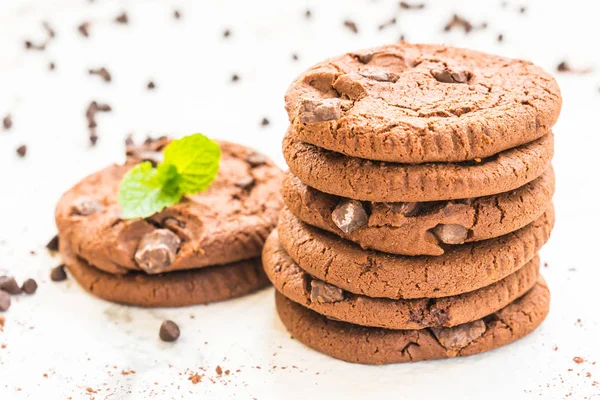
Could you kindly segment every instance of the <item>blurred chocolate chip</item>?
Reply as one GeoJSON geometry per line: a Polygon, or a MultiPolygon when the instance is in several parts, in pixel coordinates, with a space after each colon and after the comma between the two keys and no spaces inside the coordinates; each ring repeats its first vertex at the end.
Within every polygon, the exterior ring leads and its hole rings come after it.
{"type": "Polygon", "coordinates": [[[252,152],[246,156],[245,160],[251,167],[255,167],[260,166],[266,164],[266,157],[262,154],[258,152],[252,152]]]}
{"type": "Polygon", "coordinates": [[[45,50],[46,46],[46,44],[45,42],[40,44],[33,43],[32,41],[28,40],[26,41],[25,42],[25,48],[29,50],[36,50],[41,51],[45,50]]]}
{"type": "Polygon", "coordinates": [[[498,33],[497,40],[498,42],[502,42],[504,39],[504,37],[502,33],[500,33],[499,35],[498,33]]]}
{"type": "Polygon", "coordinates": [[[17,152],[18,156],[22,158],[26,156],[27,150],[27,146],[25,145],[20,145],[16,150],[16,154],[17,152]]]}
{"type": "Polygon", "coordinates": [[[311,287],[310,292],[310,298],[312,302],[325,303],[332,303],[344,300],[344,293],[342,289],[317,279],[313,279],[310,283],[311,287]]]}
{"type": "Polygon", "coordinates": [[[261,126],[268,126],[270,123],[269,119],[265,117],[264,117],[261,122],[261,126]]]}
{"type": "Polygon", "coordinates": [[[248,175],[248,176],[243,177],[236,181],[235,186],[245,190],[251,189],[255,184],[255,180],[252,176],[248,175]]]}
{"type": "Polygon", "coordinates": [[[131,133],[126,137],[125,142],[125,146],[128,147],[133,147],[135,144],[133,139],[133,135],[131,133]]]}
{"type": "Polygon", "coordinates": [[[404,1],[400,1],[399,5],[401,9],[410,10],[414,10],[426,8],[424,3],[409,3],[404,1]]]}
{"type": "Polygon", "coordinates": [[[94,130],[93,133],[90,134],[89,139],[92,146],[95,146],[98,140],[98,136],[95,134],[95,130],[94,128],[90,128],[94,130]]]}
{"type": "Polygon", "coordinates": [[[85,37],[89,37],[89,30],[91,23],[86,21],[86,22],[81,23],[77,28],[81,35],[82,35],[85,37]]]}
{"type": "Polygon", "coordinates": [[[477,320],[475,321],[448,328],[444,327],[431,328],[431,330],[441,345],[447,349],[457,350],[461,349],[483,335],[486,330],[486,326],[483,320],[477,320]]]}
{"type": "Polygon", "coordinates": [[[520,7],[519,12],[522,14],[526,13],[527,10],[525,6],[521,6],[523,7],[520,7]]]}
{"type": "Polygon", "coordinates": [[[98,138],[96,132],[97,123],[96,122],[96,114],[99,112],[108,112],[112,111],[111,105],[99,103],[93,100],[88,106],[86,110],[86,118],[88,123],[89,133],[90,140],[92,145],[96,144],[98,138]]]}
{"type": "Polygon", "coordinates": [[[37,282],[33,279],[29,279],[25,280],[21,288],[23,292],[29,295],[30,295],[35,293],[38,287],[37,282]]]}
{"type": "Polygon", "coordinates": [[[361,202],[356,200],[344,199],[336,206],[332,213],[332,220],[341,231],[347,234],[367,224],[368,220],[367,214],[361,202]]]}
{"type": "Polygon", "coordinates": [[[149,81],[147,85],[147,89],[150,90],[152,90],[156,88],[156,86],[154,82],[153,81],[149,81]]]}
{"type": "Polygon", "coordinates": [[[360,69],[358,73],[362,76],[366,78],[382,82],[396,82],[399,78],[397,74],[390,72],[377,68],[370,68],[366,67],[360,69]]]}
{"type": "Polygon", "coordinates": [[[473,29],[473,25],[471,22],[464,18],[456,14],[454,14],[450,20],[445,26],[444,29],[445,31],[449,31],[455,28],[461,28],[467,33],[471,32],[473,29]]]}
{"type": "Polygon", "coordinates": [[[471,75],[469,72],[461,71],[453,71],[446,68],[443,69],[439,68],[435,68],[430,71],[432,76],[438,81],[444,83],[467,83],[471,77],[471,75]]]}
{"type": "Polygon", "coordinates": [[[109,72],[106,68],[102,67],[98,69],[89,69],[89,71],[88,71],[90,75],[97,75],[102,78],[105,82],[111,82],[111,76],[109,72]]]}
{"type": "Polygon", "coordinates": [[[53,71],[54,69],[55,71],[56,66],[54,62],[50,62],[49,65],[49,70],[53,71]]]}
{"type": "Polygon", "coordinates": [[[566,61],[561,61],[557,66],[556,70],[559,72],[571,73],[578,74],[585,74],[593,72],[593,68],[574,68],[566,61]]]}
{"type": "Polygon", "coordinates": [[[84,216],[88,216],[94,214],[103,209],[103,205],[96,200],[88,197],[81,197],[76,199],[73,204],[71,210],[71,214],[75,215],[84,216]]]}
{"type": "Polygon", "coordinates": [[[300,122],[304,124],[308,123],[325,122],[323,121],[338,120],[341,116],[341,101],[335,97],[331,99],[317,100],[307,99],[303,99],[299,111],[299,116],[300,122]]]}
{"type": "Polygon", "coordinates": [[[231,78],[231,81],[233,82],[237,82],[241,79],[240,78],[237,74],[233,74],[231,78]]]}
{"type": "Polygon", "coordinates": [[[378,26],[379,31],[383,30],[388,27],[395,25],[397,21],[396,18],[392,18],[392,19],[386,21],[378,26]]]}
{"type": "Polygon", "coordinates": [[[156,229],[142,237],[134,257],[137,265],[149,274],[163,273],[174,262],[175,258],[181,244],[180,238],[170,230],[166,229],[156,229]]]}
{"type": "Polygon", "coordinates": [[[11,302],[10,294],[2,290],[0,290],[0,311],[5,312],[3,311],[7,311],[10,308],[11,302]]]}
{"type": "Polygon", "coordinates": [[[14,277],[10,276],[1,276],[0,279],[0,290],[2,290],[12,295],[16,295],[21,293],[21,289],[19,285],[17,283],[14,277]]]}
{"type": "Polygon", "coordinates": [[[59,237],[60,236],[56,235],[46,244],[46,249],[50,251],[55,252],[59,250],[59,237]]]}
{"type": "Polygon", "coordinates": [[[151,163],[153,167],[157,167],[156,166],[164,161],[164,153],[160,152],[150,151],[141,151],[139,152],[138,152],[133,155],[136,159],[140,160],[140,162],[147,161],[151,163]]]}
{"type": "Polygon", "coordinates": [[[463,244],[467,238],[468,233],[468,229],[460,225],[454,224],[440,224],[433,228],[433,233],[437,236],[440,241],[446,244],[463,244]]]}
{"type": "Polygon", "coordinates": [[[174,230],[176,231],[180,229],[181,228],[185,227],[185,223],[176,219],[176,218],[171,217],[167,217],[162,221],[162,225],[166,228],[170,230],[174,230]]]}
{"type": "Polygon", "coordinates": [[[299,57],[297,53],[292,53],[292,60],[294,61],[298,61],[299,57]]]}
{"type": "Polygon", "coordinates": [[[308,9],[304,12],[306,13],[304,14],[306,19],[310,19],[312,17],[312,13],[310,9],[308,9]]]}
{"type": "Polygon", "coordinates": [[[49,38],[53,38],[56,36],[56,32],[55,31],[46,20],[42,24],[44,29],[45,29],[49,37],[49,38]]]}
{"type": "Polygon", "coordinates": [[[345,20],[343,25],[355,34],[359,33],[358,32],[358,28],[355,22],[354,22],[350,20],[345,20]]]}
{"type": "Polygon", "coordinates": [[[392,212],[401,214],[406,217],[411,217],[416,216],[420,212],[422,208],[422,204],[417,202],[399,202],[395,203],[386,203],[392,208],[392,212]]]}
{"type": "Polygon", "coordinates": [[[3,119],[3,126],[4,130],[8,130],[12,128],[13,123],[11,114],[7,114],[3,119]]]}
{"type": "Polygon", "coordinates": [[[116,17],[115,20],[116,23],[125,24],[129,23],[128,16],[124,11],[123,13],[116,17]]]}
{"type": "Polygon", "coordinates": [[[65,266],[66,265],[62,264],[51,270],[50,277],[52,281],[57,282],[63,281],[67,279],[67,275],[65,270],[65,266]]]}
{"type": "Polygon", "coordinates": [[[170,320],[165,320],[161,325],[159,332],[159,336],[162,341],[167,342],[173,342],[177,340],[180,336],[180,329],[176,323],[170,320]]]}
{"type": "Polygon", "coordinates": [[[175,19],[180,19],[181,17],[181,12],[178,10],[174,10],[173,15],[175,19]]]}
{"type": "Polygon", "coordinates": [[[374,53],[365,53],[361,54],[357,53],[352,54],[352,56],[358,61],[363,64],[365,64],[369,63],[372,59],[374,55],[374,53]]]}
{"type": "Polygon", "coordinates": [[[231,35],[231,30],[229,29],[225,29],[223,32],[223,37],[225,38],[229,38],[231,35]]]}

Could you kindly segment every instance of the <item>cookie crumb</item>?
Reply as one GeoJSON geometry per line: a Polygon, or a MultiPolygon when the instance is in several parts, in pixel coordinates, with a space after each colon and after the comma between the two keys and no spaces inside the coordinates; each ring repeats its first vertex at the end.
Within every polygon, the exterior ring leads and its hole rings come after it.
{"type": "Polygon", "coordinates": [[[218,375],[222,375],[223,371],[221,367],[221,366],[218,365],[215,370],[218,375]]]}
{"type": "Polygon", "coordinates": [[[576,357],[573,358],[573,360],[576,364],[580,364],[584,362],[584,359],[581,357],[576,356],[576,357]]]}

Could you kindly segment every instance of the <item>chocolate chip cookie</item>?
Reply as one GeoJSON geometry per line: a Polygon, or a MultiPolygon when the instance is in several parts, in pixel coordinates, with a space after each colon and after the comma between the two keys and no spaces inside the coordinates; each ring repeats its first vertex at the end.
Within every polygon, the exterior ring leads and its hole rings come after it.
{"type": "Polygon", "coordinates": [[[282,202],[279,190],[282,177],[282,171],[264,156],[250,149],[233,143],[221,142],[221,156],[220,169],[217,178],[205,192],[186,196],[178,203],[147,219],[123,220],[117,199],[121,178],[136,163],[145,160],[157,163],[162,160],[162,150],[169,141],[165,139],[139,149],[130,148],[128,162],[124,165],[113,165],[87,177],[63,195],[56,208],[56,221],[61,242],[68,244],[78,257],[97,268],[111,274],[124,274],[131,271],[143,271],[148,274],[154,274],[228,264],[259,257],[266,237],[275,226],[282,202]]]}
{"type": "Polygon", "coordinates": [[[285,251],[279,242],[277,231],[273,231],[267,240],[263,252],[263,262],[266,273],[276,289],[287,298],[329,318],[359,325],[392,329],[420,329],[428,327],[451,327],[480,319],[501,309],[524,294],[538,282],[539,258],[536,256],[524,266],[501,280],[483,288],[467,293],[454,296],[431,299],[394,300],[356,295],[313,277],[298,266],[285,251]]]}
{"type": "Polygon", "coordinates": [[[415,203],[397,203],[361,202],[328,194],[312,188],[304,184],[296,177],[289,173],[284,178],[282,190],[285,205],[294,215],[304,222],[336,234],[341,237],[352,241],[364,248],[404,255],[441,255],[448,244],[479,241],[496,237],[518,230],[541,216],[550,203],[554,190],[554,174],[551,167],[542,176],[515,190],[497,195],[468,199],[435,202],[415,203]]]}
{"type": "Polygon", "coordinates": [[[288,299],[277,291],[275,297],[277,310],[283,323],[294,338],[317,351],[348,362],[368,364],[385,364],[446,358],[473,355],[497,348],[517,340],[534,331],[546,317],[549,310],[550,294],[544,281],[540,278],[539,282],[527,293],[500,310],[482,319],[453,327],[429,328],[417,330],[395,330],[361,326],[332,320],[288,299]]]}
{"type": "Polygon", "coordinates": [[[551,205],[543,215],[522,229],[494,239],[449,247],[443,256],[424,256],[414,257],[393,255],[371,250],[365,250],[350,242],[302,222],[286,209],[282,211],[278,228],[279,239],[286,252],[301,268],[312,276],[344,290],[359,295],[397,299],[436,298],[456,295],[479,289],[492,284],[515,272],[532,259],[549,237],[554,221],[554,211],[551,205]]]}
{"type": "Polygon", "coordinates": [[[550,133],[532,142],[502,152],[489,158],[465,163],[427,163],[416,165],[380,162],[351,157],[329,151],[301,141],[294,133],[289,130],[283,142],[283,153],[291,172],[307,185],[326,193],[357,200],[381,202],[421,202],[460,199],[487,196],[514,190],[541,176],[548,167],[553,155],[553,135],[550,133]]]}
{"type": "Polygon", "coordinates": [[[367,159],[405,163],[444,162],[458,162],[489,157],[502,151],[534,141],[547,134],[558,117],[562,103],[560,91],[555,80],[540,68],[527,61],[511,59],[476,51],[433,44],[413,44],[401,43],[346,54],[326,60],[308,69],[292,83],[286,95],[286,107],[293,130],[299,139],[317,146],[348,155],[367,159]]]}

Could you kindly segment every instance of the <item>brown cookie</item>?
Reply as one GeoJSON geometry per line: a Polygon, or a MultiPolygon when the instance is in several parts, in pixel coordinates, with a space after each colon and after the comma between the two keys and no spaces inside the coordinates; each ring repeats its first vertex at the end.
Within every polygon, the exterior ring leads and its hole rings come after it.
{"type": "Polygon", "coordinates": [[[524,294],[535,285],[538,279],[539,265],[539,257],[535,257],[516,272],[489,286],[465,294],[435,299],[394,300],[368,297],[353,294],[314,278],[304,271],[292,260],[279,243],[276,229],[270,235],[263,250],[263,265],[270,280],[278,291],[291,300],[330,318],[359,325],[392,329],[421,329],[427,327],[450,327],[477,320],[497,311],[524,294]]]}
{"type": "Polygon", "coordinates": [[[283,323],[294,338],[317,351],[348,362],[367,364],[386,364],[447,358],[477,354],[500,347],[515,341],[534,331],[546,317],[549,311],[550,293],[544,281],[540,278],[539,282],[526,294],[500,310],[484,318],[451,328],[430,328],[418,330],[395,330],[360,326],[331,320],[288,299],[276,291],[275,297],[277,310],[283,323]]]}
{"type": "Polygon", "coordinates": [[[269,281],[264,272],[260,258],[254,258],[225,265],[202,268],[193,270],[169,272],[165,274],[149,275],[143,272],[133,272],[123,275],[110,274],[94,267],[73,253],[69,247],[61,239],[60,248],[60,253],[70,273],[81,286],[91,294],[102,299],[112,302],[143,307],[178,307],[216,302],[242,296],[256,291],[269,285],[269,281]]]}
{"type": "Polygon", "coordinates": [[[289,131],[283,142],[283,153],[291,172],[305,184],[324,192],[357,200],[383,202],[419,202],[471,198],[491,195],[507,192],[518,188],[540,176],[549,166],[553,153],[553,137],[552,132],[533,142],[503,152],[480,162],[454,163],[430,163],[415,165],[387,163],[346,156],[319,148],[301,141],[289,131]]]}
{"type": "Polygon", "coordinates": [[[551,167],[542,176],[518,189],[509,192],[491,196],[455,201],[420,203],[394,203],[356,202],[359,212],[355,212],[347,206],[349,199],[342,198],[324,193],[305,185],[296,177],[288,173],[283,181],[282,190],[285,205],[297,217],[304,222],[336,234],[358,244],[362,247],[395,254],[412,255],[440,255],[444,253],[444,242],[473,242],[493,238],[518,230],[539,217],[549,205],[554,191],[554,174],[551,167]],[[439,233],[440,225],[457,225],[464,228],[466,235],[462,241],[459,234],[455,240],[439,233]],[[365,218],[360,217],[360,207],[365,211],[365,218]]]}
{"type": "Polygon", "coordinates": [[[277,215],[283,204],[279,191],[283,173],[270,160],[248,148],[222,141],[220,169],[217,178],[205,192],[184,197],[181,202],[147,219],[123,220],[117,200],[120,181],[133,164],[142,160],[161,159],[161,151],[132,152],[129,164],[123,166],[113,165],[87,177],[63,195],[56,209],[56,221],[61,239],[74,249],[77,255],[103,271],[115,274],[144,270],[149,274],[226,264],[260,256],[265,239],[277,222],[277,215]]]}
{"type": "Polygon", "coordinates": [[[451,247],[441,256],[398,256],[371,250],[365,250],[350,242],[302,222],[286,209],[282,212],[277,230],[281,244],[292,259],[305,271],[316,278],[355,294],[371,297],[381,297],[394,299],[436,298],[458,295],[488,286],[513,273],[530,261],[549,237],[554,221],[554,211],[551,205],[542,216],[522,229],[498,238],[451,247]]]}
{"type": "Polygon", "coordinates": [[[438,45],[424,45],[404,42],[331,58],[312,67],[293,82],[286,95],[286,107],[293,129],[303,141],[337,152],[366,159],[406,163],[439,162],[457,162],[489,157],[500,152],[535,140],[545,135],[556,121],[560,111],[562,101],[557,82],[540,68],[526,61],[510,59],[470,50],[438,45]]]}

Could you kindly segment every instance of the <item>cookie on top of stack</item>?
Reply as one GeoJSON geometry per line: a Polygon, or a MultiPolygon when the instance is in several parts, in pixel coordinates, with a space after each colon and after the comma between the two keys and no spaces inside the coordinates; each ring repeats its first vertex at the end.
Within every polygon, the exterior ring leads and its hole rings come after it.
{"type": "Polygon", "coordinates": [[[185,196],[182,200],[146,218],[125,219],[118,201],[120,186],[124,176],[142,161],[149,161],[155,166],[163,161],[165,149],[171,141],[165,137],[139,146],[127,146],[127,162],[123,165],[112,165],[83,179],[63,195],[56,208],[56,221],[59,233],[61,256],[71,274],[89,293],[109,301],[146,307],[169,307],[208,303],[238,297],[267,286],[269,282],[264,272],[260,257],[265,240],[275,225],[282,203],[279,191],[283,172],[263,155],[243,146],[227,142],[217,142],[220,149],[220,164],[216,178],[204,192],[185,196]]]}
{"type": "Polygon", "coordinates": [[[555,219],[551,199],[554,191],[552,126],[560,113],[561,95],[554,78],[530,63],[448,46],[399,43],[331,58],[310,68],[293,82],[286,95],[286,107],[291,123],[282,147],[290,170],[283,182],[284,209],[277,228],[267,240],[262,256],[265,269],[276,290],[276,306],[282,322],[295,338],[318,351],[346,361],[370,364],[383,364],[471,355],[502,346],[531,333],[543,320],[549,311],[549,291],[539,272],[540,263],[537,252],[548,239],[555,219]]]}

